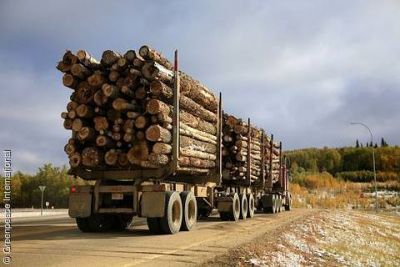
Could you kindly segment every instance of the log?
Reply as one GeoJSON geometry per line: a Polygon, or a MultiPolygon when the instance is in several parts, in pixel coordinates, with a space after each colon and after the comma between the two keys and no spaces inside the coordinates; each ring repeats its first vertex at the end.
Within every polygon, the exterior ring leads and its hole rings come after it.
{"type": "Polygon", "coordinates": [[[83,149],[82,154],[82,164],[87,167],[95,167],[99,165],[103,162],[103,156],[102,154],[97,148],[93,147],[87,147],[83,149]]]}
{"type": "Polygon", "coordinates": [[[171,132],[168,130],[158,125],[152,125],[147,129],[145,133],[147,141],[148,140],[154,142],[162,142],[167,143],[171,142],[171,132]]]}
{"type": "Polygon", "coordinates": [[[77,148],[75,143],[68,143],[64,146],[64,150],[67,155],[71,155],[78,150],[77,149],[77,148]]]}
{"type": "Polygon", "coordinates": [[[190,113],[207,121],[212,123],[216,123],[217,121],[217,115],[214,113],[206,109],[202,106],[195,102],[191,99],[185,96],[181,96],[179,101],[181,108],[190,113]]]}
{"type": "Polygon", "coordinates": [[[81,119],[77,118],[75,118],[72,123],[72,130],[76,132],[80,131],[82,128],[83,127],[87,125],[87,123],[81,119]]]}
{"type": "Polygon", "coordinates": [[[147,144],[147,142],[143,141],[141,141],[134,145],[133,145],[131,149],[127,152],[127,156],[129,161],[131,164],[136,164],[134,163],[138,161],[136,160],[142,161],[146,161],[148,158],[149,152],[147,144]]]}
{"type": "Polygon", "coordinates": [[[63,56],[62,60],[57,64],[56,68],[62,72],[64,72],[65,73],[70,71],[72,65],[78,63],[78,59],[70,50],[66,50],[65,54],[63,56]]]}
{"type": "Polygon", "coordinates": [[[89,54],[87,51],[83,50],[78,50],[77,55],[78,58],[81,63],[87,67],[91,69],[97,69],[101,68],[100,62],[89,54]]]}
{"type": "Polygon", "coordinates": [[[78,102],[80,104],[88,104],[93,101],[94,95],[92,88],[85,82],[81,82],[78,86],[78,88],[76,92],[76,102],[78,102]]]}
{"type": "Polygon", "coordinates": [[[193,157],[203,159],[212,160],[216,160],[216,155],[204,152],[198,151],[193,150],[184,148],[180,148],[180,154],[183,156],[193,157]]]}
{"type": "Polygon", "coordinates": [[[71,130],[72,128],[73,120],[69,119],[65,119],[63,123],[63,127],[68,130],[71,130]]]}
{"type": "Polygon", "coordinates": [[[216,154],[217,150],[217,149],[216,145],[208,143],[208,142],[201,141],[185,136],[181,136],[180,139],[180,146],[183,148],[187,148],[193,150],[205,152],[213,154],[216,154]]]}
{"type": "Polygon", "coordinates": [[[140,116],[140,113],[132,111],[128,111],[126,114],[127,118],[135,120],[133,119],[135,119],[140,116]]]}
{"type": "Polygon", "coordinates": [[[71,119],[75,119],[77,115],[75,110],[72,110],[67,113],[67,118],[71,119]]]}
{"type": "Polygon", "coordinates": [[[166,68],[170,70],[173,70],[173,66],[162,54],[146,45],[145,45],[141,47],[140,47],[139,51],[140,57],[141,55],[144,59],[156,61],[158,63],[162,65],[166,68]]]}
{"type": "Polygon", "coordinates": [[[147,102],[146,107],[146,111],[151,114],[156,114],[161,113],[168,114],[170,113],[170,109],[168,105],[165,103],[159,100],[155,99],[151,99],[151,100],[147,102]]]}
{"type": "Polygon", "coordinates": [[[77,115],[82,118],[92,118],[94,114],[94,111],[92,107],[84,104],[80,104],[76,109],[76,115],[77,115]]]}
{"type": "Polygon", "coordinates": [[[69,156],[69,163],[72,168],[75,168],[80,166],[82,160],[81,158],[81,154],[77,152],[75,152],[69,156]]]}
{"type": "Polygon", "coordinates": [[[152,61],[150,62],[145,62],[141,70],[142,73],[145,78],[151,81],[155,80],[159,80],[163,82],[171,83],[173,79],[174,75],[174,73],[163,66],[157,63],[157,62],[152,61]]]}
{"type": "Polygon", "coordinates": [[[118,61],[118,59],[122,57],[119,53],[111,50],[107,50],[103,52],[102,56],[101,63],[107,66],[110,66],[118,61]]]}
{"type": "Polygon", "coordinates": [[[94,88],[99,88],[107,81],[105,77],[102,72],[98,71],[97,71],[92,74],[92,75],[87,78],[87,80],[90,86],[92,86],[94,88]]]}
{"type": "Polygon", "coordinates": [[[135,105],[130,103],[126,100],[122,98],[116,98],[112,103],[112,105],[114,109],[120,111],[135,110],[136,108],[136,106],[135,105]]]}
{"type": "Polygon", "coordinates": [[[136,51],[132,50],[128,50],[124,55],[124,57],[128,62],[132,64],[134,60],[137,56],[136,55],[136,51]]]}
{"type": "Polygon", "coordinates": [[[169,144],[164,143],[160,142],[158,142],[154,144],[152,148],[152,152],[156,154],[171,154],[172,150],[172,146],[169,144]]]}
{"type": "Polygon", "coordinates": [[[78,140],[83,141],[87,141],[93,139],[95,135],[95,130],[93,128],[87,127],[82,127],[79,131],[77,135],[78,140]]]}
{"type": "Polygon", "coordinates": [[[202,141],[208,142],[213,144],[217,144],[217,137],[213,135],[201,131],[193,128],[183,123],[180,123],[180,134],[182,134],[196,139],[202,141]]]}
{"type": "Polygon", "coordinates": [[[102,90],[104,95],[108,98],[114,99],[119,97],[120,95],[120,94],[119,90],[117,86],[106,83],[105,82],[102,86],[102,90]]]}
{"type": "Polygon", "coordinates": [[[125,133],[123,137],[123,140],[127,143],[133,143],[131,142],[135,141],[135,135],[132,133],[125,133]]]}
{"type": "Polygon", "coordinates": [[[68,73],[64,73],[62,81],[63,81],[63,85],[72,89],[76,89],[80,81],[79,79],[68,73]]]}
{"type": "Polygon", "coordinates": [[[197,103],[202,106],[213,112],[217,112],[219,102],[216,96],[206,87],[199,82],[195,80],[185,73],[181,72],[181,93],[186,96],[190,98],[197,103]]]}
{"type": "Polygon", "coordinates": [[[179,159],[179,163],[180,167],[193,167],[205,169],[214,168],[215,166],[215,162],[213,161],[207,160],[191,157],[180,157],[179,159]]]}
{"type": "Polygon", "coordinates": [[[151,163],[155,165],[162,166],[163,166],[169,163],[170,160],[168,156],[163,154],[150,153],[148,158],[150,162],[151,163]]]}
{"type": "Polygon", "coordinates": [[[109,128],[109,126],[107,118],[103,116],[98,116],[93,119],[95,127],[95,130],[98,131],[105,130],[109,128]]]}
{"type": "Polygon", "coordinates": [[[148,124],[148,118],[142,115],[138,116],[135,120],[135,127],[138,129],[144,129],[148,124]]]}
{"type": "Polygon", "coordinates": [[[160,97],[162,96],[168,99],[171,99],[173,96],[173,90],[162,82],[160,81],[155,80],[150,83],[150,92],[155,96],[160,97]]]}
{"type": "Polygon", "coordinates": [[[108,76],[108,79],[112,82],[116,82],[120,77],[120,72],[112,70],[112,72],[111,70],[108,76]]]}
{"type": "Polygon", "coordinates": [[[108,148],[113,146],[113,142],[111,138],[108,136],[102,135],[100,135],[96,137],[96,145],[100,147],[108,148]]]}
{"type": "Polygon", "coordinates": [[[115,149],[111,149],[105,153],[105,162],[107,165],[114,166],[117,164],[118,158],[118,153],[115,149]]]}
{"type": "Polygon", "coordinates": [[[217,130],[215,125],[213,125],[213,124],[203,120],[185,111],[181,110],[180,113],[180,121],[185,124],[189,126],[212,135],[215,135],[217,130]]]}
{"type": "Polygon", "coordinates": [[[82,80],[84,80],[89,76],[91,75],[91,71],[82,64],[78,63],[71,65],[71,74],[76,77],[82,80]]]}
{"type": "Polygon", "coordinates": [[[106,104],[108,100],[108,97],[104,95],[103,91],[101,90],[98,91],[94,94],[93,99],[96,105],[100,107],[106,104]]]}

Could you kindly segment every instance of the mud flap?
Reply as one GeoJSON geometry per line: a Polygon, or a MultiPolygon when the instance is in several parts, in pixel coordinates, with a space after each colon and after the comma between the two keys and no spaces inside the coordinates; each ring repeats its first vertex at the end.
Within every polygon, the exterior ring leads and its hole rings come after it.
{"type": "Polygon", "coordinates": [[[71,193],[69,197],[69,216],[72,218],[85,218],[90,216],[91,214],[92,202],[92,193],[84,192],[86,193],[71,193]]]}

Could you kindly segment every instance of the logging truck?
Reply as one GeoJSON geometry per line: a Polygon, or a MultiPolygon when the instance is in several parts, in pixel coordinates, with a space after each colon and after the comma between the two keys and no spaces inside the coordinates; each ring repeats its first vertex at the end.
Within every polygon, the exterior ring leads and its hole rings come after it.
{"type": "Polygon", "coordinates": [[[147,225],[152,234],[172,234],[193,229],[198,219],[205,218],[218,211],[221,221],[235,221],[253,218],[255,211],[274,213],[291,209],[291,196],[289,192],[289,176],[282,150],[282,142],[278,143],[263,130],[252,125],[250,119],[244,121],[224,112],[221,92],[217,98],[197,82],[191,84],[192,95],[183,86],[189,86],[191,78],[178,70],[178,57],[176,51],[173,65],[147,46],[142,46],[137,55],[129,51],[123,56],[112,52],[103,53],[102,61],[98,62],[85,51],[79,51],[77,57],[67,53],[56,68],[65,73],[62,82],[68,87],[74,89],[69,106],[63,115],[65,129],[72,129],[72,137],[65,148],[70,160],[70,175],[91,181],[91,185],[72,186],[69,199],[69,215],[76,220],[79,229],[84,232],[95,232],[125,229],[134,216],[147,218],[147,225]],[[104,114],[103,109],[118,111],[116,118],[104,114]],[[113,120],[114,126],[102,127],[98,126],[113,120]],[[143,151],[147,151],[150,142],[152,153],[143,156],[143,151]],[[132,84],[132,74],[135,78],[140,87],[132,84]],[[155,92],[161,92],[162,96],[157,101],[155,92]],[[120,128],[125,130],[122,138],[120,128]],[[127,75],[122,81],[120,75],[127,75]],[[130,78],[128,87],[126,77],[130,78]],[[125,121],[124,126],[117,128],[125,121]],[[79,146],[83,150],[78,153],[79,146]],[[137,114],[131,118],[132,113],[137,114]]]}

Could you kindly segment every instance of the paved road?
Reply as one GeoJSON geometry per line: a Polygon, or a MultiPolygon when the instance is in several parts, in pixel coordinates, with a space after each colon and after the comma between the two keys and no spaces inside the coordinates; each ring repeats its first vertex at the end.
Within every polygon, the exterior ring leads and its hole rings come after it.
{"type": "Polygon", "coordinates": [[[139,218],[136,219],[131,229],[121,233],[81,233],[77,228],[73,219],[61,216],[43,219],[38,218],[13,221],[12,246],[13,266],[119,266],[181,266],[196,265],[225,252],[230,248],[237,246],[254,238],[266,232],[274,230],[279,226],[303,218],[314,211],[308,210],[295,210],[274,215],[268,214],[258,214],[252,219],[236,223],[230,222],[222,222],[216,217],[212,217],[205,221],[200,221],[194,231],[188,232],[181,232],[175,235],[150,235],[144,220],[139,218]]]}

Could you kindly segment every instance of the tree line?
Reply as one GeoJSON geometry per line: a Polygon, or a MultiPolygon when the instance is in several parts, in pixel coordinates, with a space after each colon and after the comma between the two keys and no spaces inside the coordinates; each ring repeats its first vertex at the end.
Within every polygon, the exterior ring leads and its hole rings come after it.
{"type": "MultiPolygon", "coordinates": [[[[85,182],[81,180],[76,180],[67,174],[67,166],[57,167],[50,164],[45,164],[39,168],[35,174],[29,174],[18,171],[13,174],[11,180],[11,203],[13,208],[32,208],[30,207],[40,208],[41,202],[41,193],[39,186],[43,185],[47,187],[44,192],[44,202],[49,202],[49,206],[56,208],[64,208],[68,207],[68,197],[70,188],[72,184],[84,184],[85,182]]],[[[0,183],[0,193],[2,197],[4,194],[4,178],[1,176],[0,183]]]]}
{"type": "MultiPolygon", "coordinates": [[[[310,172],[328,172],[337,178],[357,182],[369,182],[373,180],[373,174],[372,151],[370,147],[360,147],[328,148],[310,148],[284,152],[287,157],[291,172],[294,174],[307,171],[310,172]]],[[[388,146],[386,141],[383,146],[375,148],[375,152],[377,176],[378,181],[382,181],[395,180],[400,181],[400,148],[396,146],[388,146]]]]}

